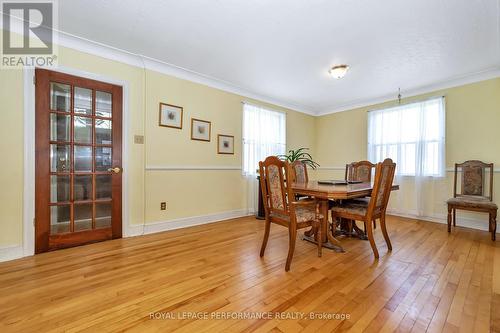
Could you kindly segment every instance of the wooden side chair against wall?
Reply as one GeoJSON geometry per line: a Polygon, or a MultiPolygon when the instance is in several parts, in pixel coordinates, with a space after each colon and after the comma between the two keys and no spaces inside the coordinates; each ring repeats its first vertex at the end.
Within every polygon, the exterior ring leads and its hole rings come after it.
{"type": "Polygon", "coordinates": [[[396,165],[391,159],[387,159],[376,165],[376,169],[373,189],[372,194],[368,203],[360,201],[354,202],[347,201],[337,206],[331,208],[333,223],[335,224],[338,218],[343,218],[356,221],[363,221],[365,224],[368,238],[374,254],[375,258],[379,258],[379,254],[374,239],[372,226],[370,222],[376,219],[380,219],[381,229],[389,251],[391,251],[392,247],[386,227],[385,219],[386,211],[392,187],[396,165]]]}
{"type": "MultiPolygon", "coordinates": [[[[288,168],[287,163],[282,161],[277,156],[269,156],[263,162],[259,162],[260,180],[263,195],[265,212],[265,232],[260,253],[263,258],[269,236],[271,223],[279,224],[289,229],[289,249],[285,267],[285,271],[289,271],[294,252],[297,235],[297,230],[308,227],[312,227],[316,229],[318,233],[318,239],[321,239],[321,224],[324,216],[319,213],[319,203],[314,200],[304,200],[296,201],[290,186],[285,187],[285,179],[288,179],[288,168]]],[[[322,247],[320,242],[318,242],[318,256],[321,257],[322,247]]]]}
{"type": "Polygon", "coordinates": [[[369,161],[361,161],[357,162],[353,162],[349,164],[346,164],[345,176],[345,180],[350,181],[354,181],[371,182],[372,169],[377,166],[369,161]]]}
{"type": "Polygon", "coordinates": [[[496,229],[497,225],[496,220],[497,212],[498,208],[496,204],[492,202],[493,188],[493,177],[494,167],[493,163],[488,164],[477,160],[470,160],[459,164],[455,164],[454,179],[454,197],[447,201],[448,209],[448,232],[451,232],[451,225],[456,226],[456,209],[480,212],[484,212],[489,214],[489,230],[491,233],[491,239],[496,240],[496,229]],[[489,168],[489,195],[485,197],[485,172],[489,168]],[[460,168],[461,170],[461,186],[460,193],[457,193],[457,175],[460,168]]]}

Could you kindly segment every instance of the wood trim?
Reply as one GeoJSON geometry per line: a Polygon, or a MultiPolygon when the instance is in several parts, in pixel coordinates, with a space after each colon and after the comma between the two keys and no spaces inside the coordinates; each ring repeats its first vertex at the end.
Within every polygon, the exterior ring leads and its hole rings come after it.
{"type": "MultiPolygon", "coordinates": [[[[122,175],[108,172],[96,172],[95,157],[95,147],[112,147],[112,167],[122,166],[122,104],[123,98],[122,87],[116,85],[76,76],[42,69],[36,69],[35,103],[36,125],[35,145],[37,165],[35,179],[35,200],[36,204],[35,215],[37,219],[35,226],[36,244],[35,254],[49,250],[54,246],[57,248],[78,245],[103,239],[104,233],[98,229],[92,229],[85,233],[74,232],[74,206],[73,179],[75,174],[112,174],[112,223],[111,232],[107,239],[122,237],[122,175]],[[50,133],[50,113],[58,113],[50,110],[50,82],[57,82],[71,85],[70,112],[64,112],[71,117],[70,140],[63,144],[80,145],[74,142],[73,118],[77,115],[73,114],[74,90],[76,86],[93,90],[92,94],[93,98],[92,107],[95,111],[96,104],[95,91],[102,91],[112,94],[112,111],[111,118],[92,115],[81,115],[90,119],[107,119],[113,122],[111,133],[113,140],[113,145],[101,145],[95,144],[96,132],[94,121],[92,121],[92,144],[81,144],[92,148],[92,155],[93,159],[92,172],[74,173],[74,152],[71,148],[70,157],[70,228],[70,232],[63,237],[59,234],[50,235],[50,207],[62,205],[62,203],[51,204],[49,200],[50,186],[50,177],[45,176],[50,173],[50,143],[49,139],[50,133]],[[59,242],[71,240],[73,244],[66,244],[62,246],[59,242]],[[89,239],[83,240],[81,235],[85,235],[89,239]]],[[[106,202],[106,200],[95,200],[96,182],[95,175],[92,179],[92,203],[106,202]]],[[[92,209],[93,227],[95,226],[96,210],[93,204],[92,209]]]]}
{"type": "Polygon", "coordinates": [[[159,126],[164,127],[180,129],[182,129],[183,125],[183,107],[165,103],[160,102],[159,105],[159,126]],[[176,126],[168,125],[163,125],[162,122],[162,107],[163,105],[172,107],[179,108],[181,112],[181,116],[180,127],[176,126]]]}
{"type": "Polygon", "coordinates": [[[101,228],[103,229],[88,230],[69,233],[56,234],[51,236],[49,242],[49,247],[50,251],[65,248],[72,247],[75,246],[67,243],[69,242],[76,242],[80,245],[83,245],[97,242],[112,239],[112,228],[101,228]]]}
{"type": "Polygon", "coordinates": [[[211,123],[210,121],[200,120],[202,119],[191,118],[191,140],[202,141],[206,142],[210,142],[211,140],[211,123]],[[208,140],[202,139],[198,139],[193,137],[193,129],[194,121],[204,122],[209,124],[209,138],[208,140]]]}
{"type": "Polygon", "coordinates": [[[112,167],[121,167],[121,173],[112,173],[112,197],[113,199],[112,210],[113,221],[112,226],[112,238],[114,239],[122,237],[122,188],[123,178],[122,155],[122,146],[123,108],[122,104],[123,96],[122,87],[113,85],[112,98],[112,113],[113,117],[112,136],[113,147],[112,158],[113,160],[112,167]]]}
{"type": "Polygon", "coordinates": [[[50,120],[49,113],[45,112],[44,107],[50,104],[50,94],[49,71],[36,68],[35,73],[36,77],[35,98],[35,162],[36,160],[35,174],[35,253],[45,252],[49,250],[50,219],[49,198],[45,193],[50,193],[50,178],[46,176],[50,171],[50,156],[48,140],[50,137],[50,120]],[[42,223],[42,220],[48,221],[48,223],[42,223]],[[44,162],[44,158],[49,160],[44,162]]]}
{"type": "Polygon", "coordinates": [[[234,155],[234,137],[235,136],[231,135],[218,134],[217,141],[217,153],[219,154],[234,155]],[[220,152],[220,138],[223,137],[228,137],[232,138],[233,142],[233,148],[231,153],[225,152],[220,152]]]}

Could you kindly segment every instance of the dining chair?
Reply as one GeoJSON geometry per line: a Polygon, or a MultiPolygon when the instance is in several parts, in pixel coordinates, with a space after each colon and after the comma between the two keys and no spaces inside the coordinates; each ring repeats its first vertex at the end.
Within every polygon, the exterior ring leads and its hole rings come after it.
{"type": "MultiPolygon", "coordinates": [[[[372,169],[377,165],[366,160],[362,160],[364,161],[353,162],[349,164],[346,164],[345,175],[345,181],[354,181],[371,182],[372,174],[372,169]]],[[[364,198],[362,199],[358,199],[355,201],[363,200],[367,203],[369,202],[369,198],[364,198]]],[[[373,221],[373,228],[376,229],[376,223],[377,222],[373,221]]],[[[353,224],[350,221],[349,224],[353,224]]],[[[366,232],[366,226],[365,228],[365,234],[366,232]]],[[[348,228],[351,229],[351,227],[348,228]]]]}
{"type": "MultiPolygon", "coordinates": [[[[308,182],[308,178],[307,165],[301,161],[295,161],[291,163],[287,163],[288,172],[290,183],[297,182],[302,183],[306,183],[308,182]]],[[[297,200],[305,198],[309,198],[309,196],[302,195],[296,194],[295,197],[297,200]]]]}
{"type": "Polygon", "coordinates": [[[346,164],[345,175],[345,181],[354,181],[371,182],[372,170],[376,165],[367,160],[363,161],[353,162],[349,164],[346,164]]]}
{"type": "Polygon", "coordinates": [[[374,238],[372,226],[370,222],[380,218],[381,229],[389,251],[393,249],[387,231],[385,219],[387,207],[391,191],[396,165],[391,159],[386,159],[376,165],[375,178],[372,192],[369,202],[361,201],[357,202],[351,201],[346,201],[331,208],[332,218],[332,222],[334,225],[333,231],[336,229],[337,218],[343,218],[356,221],[363,221],[365,225],[367,236],[374,254],[375,258],[379,258],[379,255],[374,238]]]}
{"type": "Polygon", "coordinates": [[[307,165],[301,161],[295,161],[293,162],[288,164],[289,166],[289,175],[291,182],[295,182],[306,183],[308,182],[308,178],[307,165]]]}
{"type": "MultiPolygon", "coordinates": [[[[261,189],[263,194],[265,213],[265,231],[260,253],[263,258],[269,237],[271,222],[289,228],[289,247],[285,270],[289,271],[294,252],[297,235],[297,230],[308,227],[312,227],[316,229],[318,233],[318,239],[321,239],[321,225],[324,221],[324,216],[319,213],[320,205],[315,199],[305,200],[296,200],[290,185],[285,187],[285,180],[289,178],[289,165],[275,156],[270,156],[263,161],[259,162],[260,181],[261,189]]],[[[318,256],[321,257],[322,251],[321,242],[318,242],[318,256]]]]}
{"type": "Polygon", "coordinates": [[[496,238],[496,230],[497,226],[496,219],[498,207],[492,200],[493,196],[493,177],[494,167],[493,163],[488,164],[477,160],[469,160],[459,164],[455,164],[454,177],[454,189],[453,198],[447,200],[448,212],[448,232],[451,232],[451,224],[456,227],[456,209],[463,210],[481,212],[489,213],[489,229],[493,242],[496,238]],[[488,168],[489,172],[489,194],[485,196],[486,183],[486,179],[485,175],[488,168]],[[461,173],[461,186],[460,193],[457,193],[457,176],[460,169],[461,173]]]}

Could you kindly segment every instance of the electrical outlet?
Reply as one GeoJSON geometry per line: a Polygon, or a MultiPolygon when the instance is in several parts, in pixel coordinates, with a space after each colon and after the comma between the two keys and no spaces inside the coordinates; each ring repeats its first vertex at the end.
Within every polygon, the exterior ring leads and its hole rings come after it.
{"type": "Polygon", "coordinates": [[[161,210],[166,210],[166,202],[161,202],[161,210]]]}

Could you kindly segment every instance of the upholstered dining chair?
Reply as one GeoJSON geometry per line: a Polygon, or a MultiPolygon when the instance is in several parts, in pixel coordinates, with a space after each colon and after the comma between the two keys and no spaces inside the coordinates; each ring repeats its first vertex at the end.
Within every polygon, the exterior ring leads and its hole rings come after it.
{"type": "Polygon", "coordinates": [[[289,173],[290,181],[293,182],[297,182],[304,183],[308,182],[308,178],[307,165],[301,161],[295,161],[291,163],[289,163],[289,173]]]}
{"type": "MultiPolygon", "coordinates": [[[[376,165],[375,178],[372,193],[369,201],[347,201],[331,208],[332,218],[332,223],[336,224],[337,218],[343,218],[356,221],[364,221],[368,238],[375,257],[379,259],[379,255],[374,238],[372,226],[370,222],[376,219],[380,219],[381,229],[389,251],[393,249],[387,231],[385,219],[386,211],[392,187],[396,165],[391,159],[387,159],[376,165]]],[[[335,224],[333,230],[336,230],[335,224]]]]}
{"type": "MultiPolygon", "coordinates": [[[[323,223],[324,216],[319,213],[319,203],[315,200],[296,200],[290,186],[285,186],[285,179],[290,179],[288,173],[289,167],[286,162],[282,161],[277,156],[270,156],[263,161],[259,162],[260,182],[264,202],[265,214],[265,231],[260,253],[261,258],[264,255],[269,236],[271,222],[288,228],[289,232],[289,247],[285,270],[289,271],[294,252],[297,235],[297,230],[308,227],[312,227],[316,229],[318,233],[318,239],[321,239],[321,223],[323,223]]],[[[318,242],[318,256],[321,257],[322,251],[321,242],[318,242]]]]}
{"type": "Polygon", "coordinates": [[[353,162],[349,164],[346,164],[345,175],[345,180],[350,181],[354,181],[371,182],[372,169],[376,166],[369,161],[359,161],[357,162],[353,162]]]}
{"type": "MultiPolygon", "coordinates": [[[[352,181],[371,182],[372,178],[372,170],[377,165],[366,160],[362,160],[364,161],[353,162],[349,164],[346,164],[345,175],[345,181],[352,181]]],[[[358,199],[359,200],[365,200],[368,204],[370,198],[358,199]]],[[[373,228],[376,229],[376,222],[374,219],[373,224],[373,228]]],[[[365,231],[366,233],[366,226],[365,231]]]]}
{"type": "MultiPolygon", "coordinates": [[[[288,173],[290,183],[297,182],[302,183],[306,183],[308,182],[308,178],[307,165],[301,161],[295,161],[291,163],[287,163],[288,173]]],[[[302,195],[296,194],[295,197],[298,201],[298,199],[309,198],[309,196],[302,195]]]]}
{"type": "Polygon", "coordinates": [[[463,210],[481,212],[489,213],[489,229],[493,242],[496,238],[496,230],[497,226],[496,219],[498,208],[496,204],[492,202],[493,196],[493,177],[494,167],[493,163],[488,164],[477,160],[470,160],[459,164],[455,164],[454,177],[454,198],[447,200],[448,210],[448,232],[451,232],[451,224],[456,227],[456,209],[463,210]],[[488,195],[485,195],[486,184],[485,177],[487,168],[489,171],[489,188],[488,195]],[[461,186],[460,193],[457,193],[457,177],[459,169],[461,172],[461,186]]]}

